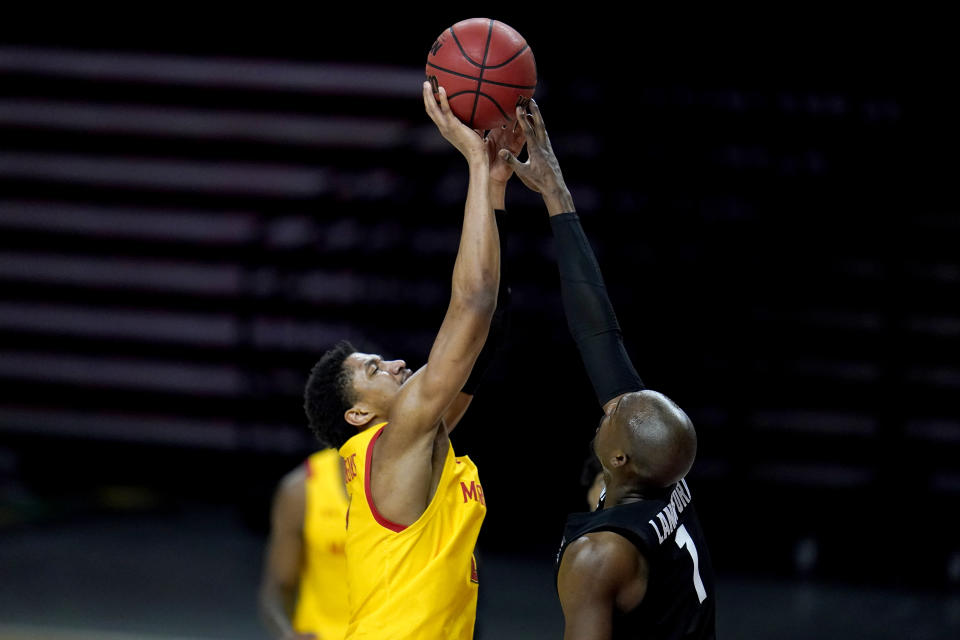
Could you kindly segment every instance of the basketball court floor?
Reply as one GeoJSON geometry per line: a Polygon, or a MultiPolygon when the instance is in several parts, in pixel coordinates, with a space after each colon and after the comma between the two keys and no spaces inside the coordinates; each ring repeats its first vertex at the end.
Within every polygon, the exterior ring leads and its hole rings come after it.
{"type": "MultiPolygon", "coordinates": [[[[241,640],[266,638],[256,615],[256,594],[264,539],[241,522],[234,511],[215,506],[196,505],[168,513],[86,515],[41,523],[21,524],[0,529],[0,640],[241,640]]],[[[954,640],[960,636],[960,590],[924,592],[835,584],[778,580],[761,576],[719,574],[718,579],[719,631],[723,639],[756,638],[799,639],[851,638],[931,640],[954,640]]],[[[562,638],[562,619],[553,584],[552,558],[481,552],[481,593],[478,634],[482,640],[534,640],[562,638]]]]}

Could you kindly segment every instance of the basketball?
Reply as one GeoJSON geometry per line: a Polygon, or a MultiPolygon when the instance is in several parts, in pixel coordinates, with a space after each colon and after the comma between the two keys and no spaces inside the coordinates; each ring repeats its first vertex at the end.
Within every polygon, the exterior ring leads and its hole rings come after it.
{"type": "Polygon", "coordinates": [[[512,121],[518,101],[527,100],[533,96],[537,81],[536,65],[532,51],[524,38],[513,28],[501,22],[486,18],[473,18],[458,22],[447,29],[436,39],[427,57],[426,73],[437,91],[437,85],[444,86],[452,112],[462,121],[473,129],[489,130],[512,121]]]}

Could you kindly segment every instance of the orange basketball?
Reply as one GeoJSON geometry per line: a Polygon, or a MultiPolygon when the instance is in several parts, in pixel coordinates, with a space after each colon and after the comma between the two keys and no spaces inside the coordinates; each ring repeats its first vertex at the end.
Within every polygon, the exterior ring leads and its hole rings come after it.
{"type": "Polygon", "coordinates": [[[437,38],[427,57],[426,76],[444,87],[453,113],[462,121],[474,129],[490,130],[513,120],[515,108],[519,101],[532,98],[537,82],[536,65],[532,51],[524,38],[513,28],[501,22],[486,18],[473,18],[453,24],[437,38]]]}

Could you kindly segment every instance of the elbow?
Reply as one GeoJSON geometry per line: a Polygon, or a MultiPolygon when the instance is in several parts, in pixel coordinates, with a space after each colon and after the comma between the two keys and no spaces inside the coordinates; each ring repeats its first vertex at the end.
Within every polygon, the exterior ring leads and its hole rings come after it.
{"type": "Polygon", "coordinates": [[[497,300],[495,288],[492,292],[483,290],[463,292],[460,298],[460,305],[469,312],[476,315],[491,318],[496,308],[497,300]]]}
{"type": "Polygon", "coordinates": [[[478,278],[476,282],[453,288],[453,299],[463,308],[473,313],[492,316],[496,308],[497,302],[497,294],[498,279],[496,276],[489,278],[478,278]]]}

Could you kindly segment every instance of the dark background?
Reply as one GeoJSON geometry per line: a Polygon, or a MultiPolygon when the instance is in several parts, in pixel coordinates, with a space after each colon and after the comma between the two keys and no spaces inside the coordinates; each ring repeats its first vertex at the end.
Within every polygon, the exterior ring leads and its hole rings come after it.
{"type": "MultiPolygon", "coordinates": [[[[302,416],[302,386],[313,362],[340,336],[417,368],[423,363],[446,307],[462,212],[467,167],[426,118],[419,93],[427,49],[443,28],[469,15],[429,12],[412,17],[346,12],[231,25],[172,16],[143,17],[118,29],[10,30],[0,46],[0,539],[26,540],[78,527],[149,521],[153,529],[235,531],[259,549],[276,481],[315,447],[302,416]]],[[[537,98],[586,230],[595,247],[635,366],[648,385],[669,395],[691,414],[701,439],[690,481],[720,577],[863,588],[955,598],[935,629],[957,624],[960,423],[954,401],[960,384],[960,329],[956,136],[950,50],[929,23],[919,30],[897,20],[839,22],[833,14],[675,16],[597,13],[544,16],[532,10],[495,15],[524,34],[539,63],[537,98]]],[[[489,509],[479,545],[492,557],[517,557],[549,567],[567,513],[585,506],[579,472],[600,413],[564,322],[547,219],[541,201],[516,181],[507,191],[514,312],[510,343],[453,439],[480,467],[489,509]]],[[[1,610],[14,623],[30,617],[15,598],[1,610]]],[[[10,554],[3,570],[40,571],[10,554]]],[[[261,559],[236,557],[253,580],[261,559]]]]}

